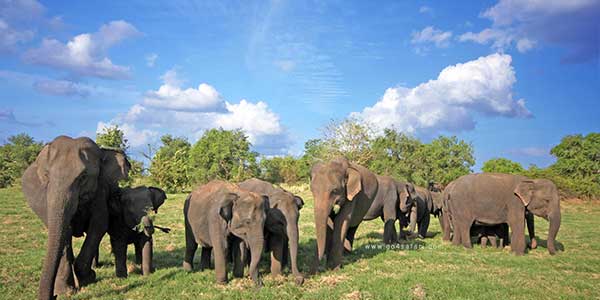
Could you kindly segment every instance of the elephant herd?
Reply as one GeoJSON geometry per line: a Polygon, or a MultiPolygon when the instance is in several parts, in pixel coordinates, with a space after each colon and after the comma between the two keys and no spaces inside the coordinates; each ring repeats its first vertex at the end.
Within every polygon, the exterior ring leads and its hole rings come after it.
{"type": "MultiPolygon", "coordinates": [[[[448,184],[444,189],[433,183],[427,188],[375,174],[366,168],[342,158],[315,164],[311,170],[310,189],[314,198],[314,215],[316,235],[316,255],[310,270],[312,275],[317,272],[321,261],[326,257],[328,269],[341,268],[344,254],[352,251],[355,234],[361,222],[380,218],[384,224],[383,243],[391,244],[407,237],[403,227],[408,227],[408,234],[426,238],[431,215],[439,218],[444,240],[470,248],[473,235],[485,246],[488,241],[493,245],[510,243],[513,253],[523,254],[526,248],[524,229],[527,222],[532,249],[537,245],[534,232],[533,214],[544,218],[550,223],[547,247],[551,254],[556,253],[554,243],[560,224],[560,203],[556,187],[551,181],[512,175],[487,173],[465,175],[448,184]],[[400,235],[396,231],[396,221],[400,221],[400,235]]],[[[126,178],[131,166],[121,150],[100,147],[90,139],[60,136],[45,146],[23,175],[22,188],[29,205],[48,229],[47,249],[39,286],[39,299],[52,299],[95,280],[94,264],[97,260],[100,241],[107,232],[115,259],[115,272],[118,277],[127,277],[126,258],[128,244],[134,244],[136,264],[141,265],[144,276],[153,271],[152,256],[153,234],[156,228],[166,232],[170,230],[153,224],[152,210],[156,213],[167,197],[164,191],[155,187],[120,188],[118,182],[126,178]],[[86,236],[79,254],[75,257],[72,248],[72,238],[86,236]]],[[[195,252],[201,247],[200,270],[214,266],[217,283],[225,283],[228,279],[227,265],[233,266],[234,277],[243,277],[245,268],[256,285],[262,285],[257,266],[264,251],[270,255],[270,270],[273,275],[279,275],[288,262],[296,283],[301,285],[305,279],[298,267],[299,219],[304,202],[299,196],[259,179],[250,179],[237,184],[216,179],[193,190],[183,204],[185,239],[184,270],[192,271],[195,252]]]]}

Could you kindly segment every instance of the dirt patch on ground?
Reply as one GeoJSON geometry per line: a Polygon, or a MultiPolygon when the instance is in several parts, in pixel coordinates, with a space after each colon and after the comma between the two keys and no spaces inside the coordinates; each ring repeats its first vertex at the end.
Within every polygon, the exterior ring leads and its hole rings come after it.
{"type": "Polygon", "coordinates": [[[426,299],[426,291],[423,285],[421,284],[416,284],[411,290],[413,297],[413,299],[426,299]]]}
{"type": "Polygon", "coordinates": [[[320,280],[320,283],[329,286],[335,286],[340,283],[345,281],[348,280],[348,277],[344,275],[337,275],[333,274],[331,275],[322,277],[320,280]]]}

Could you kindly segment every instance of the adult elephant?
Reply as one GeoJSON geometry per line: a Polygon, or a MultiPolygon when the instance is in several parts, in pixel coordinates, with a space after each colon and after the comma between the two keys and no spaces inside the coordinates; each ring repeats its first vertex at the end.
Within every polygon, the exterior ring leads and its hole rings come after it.
{"type": "Polygon", "coordinates": [[[345,239],[352,241],[354,234],[374,200],[378,189],[378,182],[376,176],[369,170],[357,164],[349,162],[346,158],[337,158],[325,163],[319,163],[313,166],[311,173],[311,179],[310,188],[315,200],[315,220],[317,244],[317,254],[311,271],[315,273],[320,262],[327,253],[327,266],[332,269],[337,269],[341,267],[345,239]],[[339,210],[335,213],[334,206],[338,206],[339,210]]]}
{"type": "Polygon", "coordinates": [[[490,225],[507,223],[511,229],[511,250],[518,255],[522,255],[525,250],[524,228],[526,211],[549,220],[548,240],[547,247],[550,254],[555,254],[556,250],[554,243],[561,223],[560,201],[556,186],[551,181],[544,179],[530,179],[524,176],[494,173],[483,173],[462,176],[455,181],[452,188],[448,193],[447,202],[449,209],[454,232],[452,242],[456,245],[461,244],[468,248],[472,247],[470,237],[470,228],[472,224],[490,225]]]}
{"type": "Polygon", "coordinates": [[[265,234],[266,244],[271,254],[271,273],[274,275],[280,275],[285,264],[288,249],[291,262],[291,269],[298,285],[302,284],[304,280],[303,275],[299,272],[297,264],[297,259],[299,236],[298,224],[299,218],[299,213],[304,204],[303,199],[283,189],[263,180],[253,178],[244,181],[238,184],[240,188],[269,197],[269,204],[270,208],[267,214],[265,224],[265,234]]]}
{"type": "Polygon", "coordinates": [[[434,199],[433,193],[428,189],[418,186],[415,188],[416,192],[416,198],[415,196],[414,204],[411,208],[410,216],[409,217],[410,221],[408,229],[409,233],[413,234],[415,229],[418,225],[418,237],[422,238],[426,238],[430,222],[430,215],[438,216],[439,212],[438,203],[434,199]]]}
{"type": "MultiPolygon", "coordinates": [[[[201,270],[210,266],[211,250],[214,250],[215,275],[217,283],[227,283],[227,258],[231,249],[235,258],[244,257],[235,251],[242,249],[239,242],[242,242],[250,248],[251,256],[249,271],[251,277],[257,286],[263,285],[259,277],[258,266],[263,249],[264,237],[264,226],[267,212],[269,208],[268,197],[257,194],[240,188],[234,184],[218,180],[214,180],[193,191],[185,201],[183,210],[185,225],[186,248],[183,264],[183,269],[190,272],[193,268],[193,259],[199,244],[202,248],[200,266],[201,270]]],[[[239,276],[243,274],[243,261],[237,260],[234,263],[234,275],[239,276]]]]}
{"type": "Polygon", "coordinates": [[[121,151],[103,150],[89,138],[72,138],[65,136],[59,136],[43,148],[37,158],[25,171],[22,178],[22,189],[29,205],[48,228],[47,250],[43,266],[39,289],[39,299],[53,299],[54,295],[69,292],[86,283],[95,280],[95,273],[91,268],[92,259],[108,227],[108,214],[107,201],[111,193],[117,189],[119,180],[127,178],[130,166],[125,155],[121,151]],[[74,257],[71,243],[72,236],[81,237],[86,232],[86,238],[73,267],[74,257]]]}
{"type": "Polygon", "coordinates": [[[412,205],[417,200],[417,194],[413,184],[394,180],[392,177],[376,175],[378,186],[377,193],[368,211],[363,218],[363,220],[372,220],[379,217],[384,221],[384,230],[383,243],[388,244],[397,242],[398,238],[395,226],[395,221],[401,218],[401,214],[405,214],[410,210],[412,205]]]}

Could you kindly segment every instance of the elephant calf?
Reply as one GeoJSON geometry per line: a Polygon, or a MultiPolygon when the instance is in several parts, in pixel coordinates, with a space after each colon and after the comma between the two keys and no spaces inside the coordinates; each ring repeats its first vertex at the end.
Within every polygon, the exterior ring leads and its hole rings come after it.
{"type": "MultiPolygon", "coordinates": [[[[269,201],[268,197],[244,190],[231,183],[214,180],[193,191],[185,201],[183,210],[185,223],[186,248],[183,266],[185,270],[189,271],[193,270],[193,259],[198,246],[202,246],[202,253],[200,265],[201,270],[210,266],[211,250],[214,250],[214,262],[217,283],[227,283],[227,258],[230,250],[239,251],[241,241],[250,248],[251,261],[249,271],[251,277],[257,286],[262,285],[258,272],[258,264],[263,250],[264,236],[263,231],[267,212],[269,208],[269,201]]],[[[240,268],[243,274],[243,261],[234,261],[234,268],[238,276],[240,268]]],[[[239,258],[243,255],[232,255],[239,258]]]]}
{"type": "Polygon", "coordinates": [[[415,227],[418,227],[418,238],[424,238],[426,237],[430,221],[430,215],[436,216],[439,212],[439,208],[435,202],[431,191],[427,189],[417,186],[415,189],[417,197],[415,198],[414,205],[412,205],[409,218],[410,222],[408,230],[410,234],[414,233],[415,227]]]}
{"type": "Polygon", "coordinates": [[[492,247],[497,248],[501,248],[509,244],[509,235],[508,226],[505,222],[501,224],[488,226],[474,224],[471,227],[470,235],[477,237],[478,242],[480,242],[482,248],[487,248],[488,240],[492,247]]]}
{"type": "Polygon", "coordinates": [[[126,265],[127,251],[127,245],[133,243],[135,247],[136,264],[142,265],[142,275],[149,275],[152,271],[153,241],[152,236],[155,228],[152,221],[148,215],[149,211],[153,209],[156,214],[159,207],[163,204],[167,197],[163,190],[155,187],[149,187],[142,186],[134,188],[126,188],[122,189],[120,195],[116,197],[109,202],[109,233],[112,250],[115,256],[116,277],[127,277],[127,269],[126,265]]]}
{"type": "Polygon", "coordinates": [[[298,225],[300,209],[303,207],[304,203],[303,199],[279,187],[275,187],[271,183],[254,178],[243,181],[237,185],[241,188],[263,195],[268,196],[270,208],[266,218],[265,229],[265,235],[267,248],[271,255],[271,272],[274,276],[281,274],[282,268],[286,265],[288,248],[291,262],[291,269],[298,285],[302,284],[304,280],[303,275],[299,272],[297,264],[298,241],[299,235],[298,225]]]}

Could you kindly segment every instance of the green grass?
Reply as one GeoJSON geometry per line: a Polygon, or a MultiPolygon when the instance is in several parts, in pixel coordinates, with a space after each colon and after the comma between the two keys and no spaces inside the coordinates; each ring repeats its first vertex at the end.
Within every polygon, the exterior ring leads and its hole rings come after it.
{"type": "MultiPolygon", "coordinates": [[[[214,270],[186,273],[181,267],[185,247],[182,208],[186,194],[170,195],[156,217],[155,224],[173,228],[170,234],[156,232],[155,237],[155,258],[156,272],[148,277],[141,277],[139,270],[132,271],[126,280],[114,277],[114,267],[107,237],[102,243],[101,254],[102,267],[97,269],[98,281],[83,288],[70,299],[195,299],[199,297],[221,299],[390,299],[425,297],[431,299],[581,299],[600,298],[600,202],[562,202],[563,222],[557,239],[565,250],[551,257],[542,246],[521,257],[510,254],[508,249],[465,249],[442,243],[438,221],[433,220],[430,231],[438,234],[422,241],[423,248],[418,250],[380,250],[367,249],[367,245],[380,245],[383,226],[379,219],[363,223],[357,233],[354,252],[345,258],[344,269],[337,271],[325,271],[307,279],[302,287],[294,285],[292,275],[285,278],[273,278],[267,273],[268,261],[264,255],[261,265],[265,286],[257,290],[249,279],[234,279],[226,286],[214,285],[214,270]]],[[[0,299],[32,299],[36,296],[42,261],[45,253],[46,234],[43,225],[27,206],[19,188],[0,189],[0,299]]],[[[304,198],[306,205],[301,212],[301,248],[299,254],[300,270],[307,273],[315,251],[312,196],[305,187],[298,187],[294,190],[304,198]]],[[[540,218],[536,218],[539,235],[544,240],[548,224],[540,218]]],[[[75,239],[75,247],[77,252],[84,239],[75,239]]],[[[133,248],[129,247],[129,262],[133,260],[133,248]]]]}

